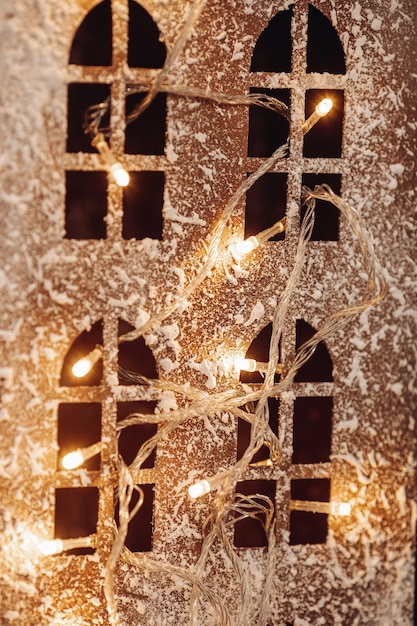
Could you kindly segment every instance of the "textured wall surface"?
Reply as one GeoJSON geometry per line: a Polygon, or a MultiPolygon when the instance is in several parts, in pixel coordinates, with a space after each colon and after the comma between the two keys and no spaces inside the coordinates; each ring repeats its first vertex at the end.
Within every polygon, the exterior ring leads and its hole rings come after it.
{"type": "MultiPolygon", "coordinates": [[[[181,393],[125,384],[117,378],[118,318],[137,328],[176,299],[197,272],[204,257],[204,244],[224,205],[241,182],[262,163],[262,157],[247,156],[248,108],[168,93],[166,142],[162,155],[124,154],[124,93],[127,83],[150,84],[158,70],[128,68],[126,61],[128,3],[113,0],[113,65],[108,67],[67,64],[77,26],[96,3],[89,0],[7,0],[0,5],[0,111],[1,297],[0,532],[1,624],[36,626],[110,624],[103,591],[106,562],[112,543],[117,448],[116,423],[118,405],[130,401],[158,402],[158,412],[174,411],[189,401],[181,393]],[[100,83],[111,85],[111,145],[130,171],[165,171],[162,239],[124,239],[121,190],[109,181],[105,239],[76,239],[65,236],[65,171],[104,171],[97,154],[67,150],[67,84],[100,83]],[[33,538],[54,538],[55,489],[98,487],[97,549],[93,554],[41,556],[33,538]],[[62,403],[101,403],[102,454],[99,469],[64,472],[58,465],[58,413],[62,403]],[[60,384],[62,364],[73,340],[103,319],[103,376],[100,385],[73,387],[60,384]]],[[[414,600],[416,321],[415,218],[415,40],[416,8],[413,0],[313,2],[335,27],[345,50],[346,74],[305,73],[307,3],[294,0],[292,72],[249,72],[255,42],[274,14],[291,4],[274,0],[207,0],[191,35],[169,73],[166,83],[243,95],[252,87],[288,89],[291,93],[290,154],[272,169],[288,175],[286,239],[265,243],[237,268],[220,262],[180,308],[148,330],[145,339],[156,361],[159,378],[211,394],[242,389],[237,374],[224,376],[217,363],[228,351],[244,353],[259,331],[269,323],[293,266],[298,236],[302,173],[342,174],[342,197],[359,211],[368,228],[389,287],[385,300],[357,317],[326,343],[333,362],[333,382],[297,382],[281,397],[278,435],[282,448],[282,462],[272,467],[248,468],[243,478],[276,482],[275,566],[269,620],[238,621],[240,587],[238,576],[215,543],[203,580],[228,605],[234,624],[412,625],[414,600]],[[326,543],[290,545],[290,479],[331,478],[331,500],[350,501],[353,510],[347,519],[329,515],[326,543]],[[341,157],[302,157],[305,90],[339,90],[344,92],[343,141],[341,157]],[[331,458],[325,463],[292,464],[294,399],[309,396],[333,397],[331,458]]],[[[236,462],[237,428],[235,416],[223,411],[190,419],[158,444],[154,467],[136,470],[136,483],[154,485],[152,552],[142,552],[143,566],[118,562],[115,580],[121,624],[189,624],[191,582],[159,571],[152,563],[163,562],[192,571],[198,558],[211,495],[192,503],[186,489],[195,480],[231,466],[236,462]]],[[[287,313],[280,347],[284,374],[295,355],[295,320],[302,318],[317,330],[328,315],[358,300],[365,290],[358,246],[342,217],[337,241],[311,241],[304,270],[287,313]]],[[[179,35],[188,4],[180,0],[144,0],[143,5],[154,19],[169,52],[179,35]]],[[[238,548],[249,582],[250,605],[256,606],[264,586],[265,548],[238,548]]],[[[236,233],[243,235],[245,201],[239,200],[230,220],[236,233]]],[[[204,595],[198,624],[219,624],[204,595]]]]}

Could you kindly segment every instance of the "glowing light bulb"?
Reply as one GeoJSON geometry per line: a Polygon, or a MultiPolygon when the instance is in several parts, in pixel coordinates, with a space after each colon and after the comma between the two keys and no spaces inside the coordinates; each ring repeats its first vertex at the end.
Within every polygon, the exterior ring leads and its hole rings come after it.
{"type": "Polygon", "coordinates": [[[323,98],[317,105],[314,111],[307,119],[303,124],[302,129],[304,135],[323,117],[329,113],[333,106],[333,101],[329,98],[323,98]]]}
{"type": "Polygon", "coordinates": [[[188,488],[188,492],[191,498],[195,499],[200,497],[208,493],[218,486],[222,485],[229,475],[231,470],[226,470],[215,475],[207,479],[203,479],[198,481],[192,485],[188,488]]]}
{"type": "Polygon", "coordinates": [[[72,367],[72,372],[74,376],[78,378],[82,378],[86,376],[90,372],[92,368],[95,364],[102,356],[102,350],[101,346],[96,346],[96,348],[84,357],[76,362],[72,367]]]}
{"type": "Polygon", "coordinates": [[[83,358],[78,361],[73,365],[72,370],[73,375],[79,378],[81,378],[87,375],[91,370],[93,365],[91,361],[87,358],[83,358]]]}
{"type": "Polygon", "coordinates": [[[323,502],[294,500],[290,500],[290,510],[307,511],[315,513],[323,513],[341,516],[348,516],[351,512],[351,506],[349,503],[337,502],[323,502]]]}
{"type": "Polygon", "coordinates": [[[210,492],[211,490],[211,486],[208,480],[203,479],[195,483],[188,488],[188,493],[191,498],[196,499],[210,492]]]}
{"type": "Polygon", "coordinates": [[[52,540],[46,540],[39,543],[39,548],[42,554],[46,556],[51,555],[57,554],[63,551],[64,547],[63,541],[60,539],[56,539],[52,540]]]}
{"type": "Polygon", "coordinates": [[[85,460],[81,450],[76,450],[69,453],[64,456],[62,460],[62,465],[65,469],[69,470],[74,469],[80,466],[85,460]]]}
{"type": "Polygon", "coordinates": [[[87,460],[100,453],[102,448],[102,442],[98,442],[96,443],[84,448],[75,450],[68,453],[63,457],[61,462],[64,469],[69,470],[75,469],[83,464],[87,460]]]}
{"type": "Polygon", "coordinates": [[[111,166],[109,170],[117,184],[122,187],[126,187],[130,181],[130,176],[126,169],[119,163],[116,162],[111,166]]]}
{"type": "Polygon", "coordinates": [[[241,356],[236,356],[234,359],[234,366],[238,371],[242,370],[250,372],[253,372],[257,370],[257,363],[255,359],[251,359],[245,358],[241,356]]]}
{"type": "Polygon", "coordinates": [[[344,516],[349,516],[351,513],[351,507],[350,503],[342,502],[333,502],[331,503],[330,504],[330,510],[331,514],[335,515],[344,516]]]}
{"type": "Polygon", "coordinates": [[[123,187],[128,185],[130,180],[129,174],[125,168],[116,159],[105,139],[103,133],[99,133],[92,139],[91,143],[98,151],[105,162],[116,183],[123,187]]]}
{"type": "Polygon", "coordinates": [[[333,101],[329,98],[324,98],[321,102],[320,101],[316,107],[315,111],[321,118],[329,113],[333,106],[333,101]]]}
{"type": "Polygon", "coordinates": [[[247,239],[237,241],[232,244],[229,249],[234,258],[239,261],[246,255],[255,249],[259,246],[259,240],[254,236],[252,236],[247,239]]]}

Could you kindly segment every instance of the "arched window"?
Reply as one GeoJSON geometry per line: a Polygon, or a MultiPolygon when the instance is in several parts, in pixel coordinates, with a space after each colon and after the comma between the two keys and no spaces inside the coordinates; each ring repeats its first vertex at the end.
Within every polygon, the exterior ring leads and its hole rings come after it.
{"type": "MultiPolygon", "coordinates": [[[[292,454],[291,499],[298,501],[309,501],[330,502],[330,477],[323,477],[323,467],[330,463],[333,415],[333,366],[331,357],[325,342],[320,342],[312,356],[298,371],[293,386],[295,398],[289,408],[292,413],[292,454]]],[[[312,513],[307,510],[292,510],[290,516],[290,544],[326,543],[327,535],[327,513],[312,513]]],[[[296,319],[295,341],[296,353],[317,331],[303,319],[296,319]]]]}
{"type": "MultiPolygon", "coordinates": [[[[282,407],[279,398],[271,397],[268,402],[268,418],[271,429],[292,452],[289,458],[284,458],[284,465],[288,468],[291,500],[330,502],[330,478],[322,475],[330,465],[333,412],[333,366],[331,357],[325,342],[320,342],[312,356],[298,371],[293,386],[293,393],[286,397],[282,407]]],[[[307,510],[292,510],[289,514],[289,544],[304,544],[325,543],[327,536],[327,513],[312,513],[307,510]]],[[[240,380],[255,389],[263,380],[263,364],[268,363],[272,328],[271,322],[259,332],[250,345],[245,356],[258,362],[259,371],[249,372],[241,371],[240,380]]],[[[238,493],[256,493],[250,489],[256,488],[256,492],[275,499],[283,496],[275,489],[275,481],[263,477],[264,463],[270,456],[270,449],[264,445],[253,457],[252,463],[259,465],[251,468],[252,479],[238,483],[238,493]]],[[[237,547],[261,547],[266,545],[266,537],[260,525],[252,522],[243,521],[236,525],[234,542],[237,547]]],[[[292,338],[292,348],[284,340],[285,350],[293,355],[316,333],[315,329],[303,319],[297,319],[293,333],[288,333],[292,338]]],[[[237,457],[241,458],[250,443],[251,425],[246,420],[238,418],[237,457]]],[[[278,366],[275,382],[279,381],[280,375],[278,366]]],[[[256,406],[250,406],[252,413],[256,406]]]]}
{"type": "Polygon", "coordinates": [[[166,95],[161,92],[139,118],[129,124],[129,114],[145,95],[132,89],[130,84],[149,86],[157,70],[165,62],[166,50],[155,22],[143,7],[134,0],[127,0],[123,3],[104,0],[94,7],[84,18],[74,36],[69,57],[67,151],[65,163],[66,175],[65,237],[71,239],[162,239],[163,224],[162,215],[164,192],[166,109],[166,95]],[[91,137],[84,132],[84,116],[88,108],[105,102],[109,103],[100,125],[113,152],[130,172],[130,185],[121,190],[108,178],[96,149],[91,146],[91,137]],[[128,77],[125,68],[127,64],[130,68],[128,77]]]}
{"type": "MultiPolygon", "coordinates": [[[[62,539],[72,539],[92,535],[96,537],[95,545],[105,545],[108,522],[115,514],[117,522],[118,511],[104,510],[105,497],[101,498],[105,483],[101,476],[108,475],[114,468],[115,455],[119,454],[127,465],[131,464],[142,444],[156,434],[156,424],[146,423],[130,426],[117,433],[117,424],[133,413],[154,414],[159,396],[140,383],[137,377],[158,378],[155,358],[142,337],[130,342],[119,344],[117,338],[134,328],[124,320],[103,319],[98,321],[74,340],[65,357],[62,365],[57,416],[57,486],[55,492],[55,537],[62,539]],[[67,454],[80,449],[95,452],[74,469],[68,467],[65,459],[67,454]],[[90,371],[78,377],[74,373],[73,366],[85,357],[89,358],[92,366],[90,371]]],[[[140,485],[144,492],[144,504],[129,526],[127,545],[133,551],[148,551],[152,548],[153,495],[155,456],[155,450],[143,462],[138,472],[139,477],[144,475],[140,485]]],[[[72,549],[73,554],[84,554],[94,551],[94,546],[72,549]]]]}
{"type": "MultiPolygon", "coordinates": [[[[290,109],[290,122],[273,111],[252,106],[249,111],[249,125],[247,171],[252,172],[260,165],[261,159],[268,157],[289,138],[289,151],[288,158],[276,164],[272,171],[266,173],[249,191],[246,199],[245,236],[252,235],[271,226],[288,212],[288,207],[301,205],[301,189],[304,184],[313,188],[316,184],[328,183],[337,194],[341,192],[343,166],[342,157],[345,75],[346,71],[344,51],[336,31],[328,18],[312,4],[299,3],[277,13],[261,33],[254,48],[251,64],[250,91],[271,95],[286,103],[290,109]],[[333,110],[303,137],[300,121],[308,118],[322,99],[330,97],[333,102],[333,110]],[[317,76],[326,72],[325,81],[317,76]],[[302,171],[298,168],[301,159],[302,171]]],[[[311,237],[312,241],[336,241],[339,237],[339,215],[337,210],[323,201],[316,204],[316,223],[311,237]]],[[[290,210],[285,237],[291,239],[297,237],[300,220],[294,220],[290,210]]],[[[284,239],[284,233],[274,239],[284,239]]]]}

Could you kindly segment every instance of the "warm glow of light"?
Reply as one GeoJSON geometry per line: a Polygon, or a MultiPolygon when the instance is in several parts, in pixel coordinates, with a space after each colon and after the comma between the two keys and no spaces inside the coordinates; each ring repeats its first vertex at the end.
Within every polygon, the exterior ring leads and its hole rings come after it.
{"type": "Polygon", "coordinates": [[[91,371],[93,364],[90,359],[86,358],[83,358],[78,361],[73,365],[72,370],[73,375],[77,377],[77,378],[81,378],[85,376],[91,371]]]}
{"type": "Polygon", "coordinates": [[[239,240],[233,243],[230,247],[230,253],[234,256],[236,260],[240,260],[246,255],[255,249],[259,246],[259,240],[254,236],[252,236],[247,239],[243,240],[239,240]]]}
{"type": "Polygon", "coordinates": [[[60,539],[56,539],[52,540],[46,540],[39,543],[39,548],[42,554],[46,556],[50,555],[57,554],[63,551],[64,547],[63,541],[60,539]]]}
{"type": "Polygon", "coordinates": [[[118,186],[125,187],[130,183],[130,176],[126,169],[119,163],[114,163],[110,168],[110,172],[118,186]]]}
{"type": "Polygon", "coordinates": [[[257,364],[256,360],[252,359],[248,359],[241,356],[236,356],[234,359],[234,366],[238,371],[242,370],[250,372],[254,372],[257,368],[257,364]]]}
{"type": "Polygon", "coordinates": [[[333,502],[330,504],[330,508],[331,514],[335,515],[344,516],[349,516],[351,512],[351,507],[350,503],[342,502],[333,502]]]}
{"type": "Polygon", "coordinates": [[[195,483],[188,488],[188,492],[190,497],[194,499],[198,498],[210,492],[211,488],[209,481],[204,479],[195,483]]]}
{"type": "Polygon", "coordinates": [[[95,346],[97,347],[84,357],[76,362],[72,367],[72,372],[74,376],[78,378],[82,378],[86,376],[90,372],[92,368],[95,364],[102,356],[102,350],[101,346],[95,346]]]}
{"type": "Polygon", "coordinates": [[[78,467],[83,463],[85,459],[83,454],[81,450],[75,450],[65,455],[62,460],[62,465],[65,469],[69,470],[74,469],[78,467]]]}
{"type": "Polygon", "coordinates": [[[321,117],[325,116],[329,113],[333,106],[333,102],[330,98],[326,98],[319,102],[315,110],[317,114],[321,117]]]}

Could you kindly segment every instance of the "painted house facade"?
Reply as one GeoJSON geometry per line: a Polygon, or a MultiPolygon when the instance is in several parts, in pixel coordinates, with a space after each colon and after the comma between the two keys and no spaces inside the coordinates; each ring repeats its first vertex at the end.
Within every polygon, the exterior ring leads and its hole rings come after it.
{"type": "MultiPolygon", "coordinates": [[[[143,492],[143,505],[132,520],[125,543],[137,560],[120,555],[112,576],[121,624],[189,624],[195,575],[204,586],[194,624],[316,625],[321,624],[413,624],[414,596],[415,478],[415,350],[413,344],[416,278],[412,250],[415,188],[413,94],[416,67],[412,41],[416,12],[412,2],[368,2],[225,0],[194,3],[195,20],[176,57],[173,53],[193,8],[181,0],[104,0],[41,1],[35,6],[25,0],[1,8],[4,86],[2,192],[2,398],[0,462],[2,481],[1,527],[3,550],[1,616],[4,624],[111,624],[104,592],[109,559],[118,522],[119,454],[143,492]],[[279,444],[279,458],[264,444],[241,475],[234,491],[274,505],[269,552],[263,525],[249,516],[227,526],[227,537],[242,566],[235,570],[224,546],[213,544],[203,573],[198,566],[214,493],[192,501],[186,489],[197,480],[224,472],[243,458],[252,436],[243,412],[254,408],[221,403],[221,393],[245,397],[261,389],[265,374],[260,364],[270,361],[272,321],[294,267],[303,215],[303,188],[326,184],[362,214],[389,288],[383,301],[361,313],[319,345],[285,391],[270,396],[263,414],[279,444]],[[288,149],[234,202],[210,271],[192,290],[187,288],[207,263],[213,234],[234,193],[288,138],[288,149]],[[131,174],[128,188],[117,187],[85,130],[85,113],[95,114],[114,155],[131,174]],[[285,218],[285,230],[270,237],[241,261],[227,252],[227,242],[256,236],[285,218]],[[78,469],[65,470],[61,463],[66,452],[98,443],[101,450],[78,469]],[[162,437],[167,415],[211,402],[216,409],[191,416],[162,437]],[[38,540],[90,538],[53,556],[39,554],[38,540]],[[302,126],[322,98],[332,98],[333,110],[306,134],[302,126]],[[99,357],[91,372],[79,380],[71,373],[72,364],[99,346],[99,357]],[[169,68],[150,106],[134,121],[131,116],[168,62],[169,68]],[[279,99],[283,113],[238,100],[250,93],[279,99]],[[231,354],[255,359],[258,364],[251,374],[223,366],[231,354]],[[133,461],[142,444],[159,435],[158,444],[137,464],[133,461]],[[293,501],[328,503],[328,512],[294,508],[293,501]],[[331,503],[350,503],[350,515],[339,516],[331,503]],[[122,427],[131,414],[149,415],[149,420],[122,427]],[[265,590],[269,593],[266,613],[260,608],[265,590]],[[222,601],[230,616],[221,618],[222,601]],[[207,587],[221,602],[212,602],[207,587]]],[[[366,290],[360,247],[347,219],[331,204],[319,200],[303,270],[289,302],[276,351],[278,362],[275,385],[284,380],[302,346],[332,315],[361,299],[366,290]]]]}

